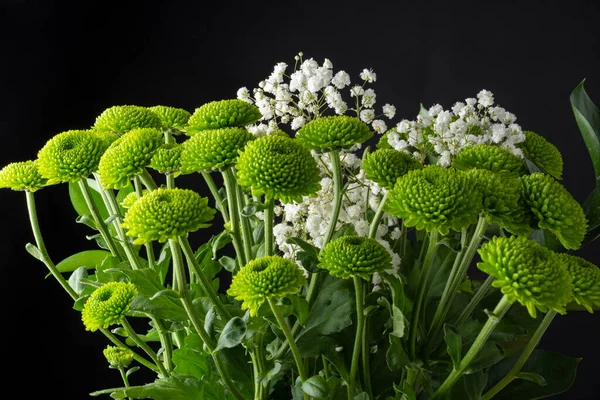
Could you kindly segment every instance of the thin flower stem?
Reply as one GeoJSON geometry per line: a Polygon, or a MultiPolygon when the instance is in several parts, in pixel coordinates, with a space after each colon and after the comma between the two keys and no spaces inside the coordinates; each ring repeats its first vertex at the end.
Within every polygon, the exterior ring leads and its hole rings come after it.
{"type": "Polygon", "coordinates": [[[481,400],[489,400],[515,379],[538,344],[549,326],[557,314],[557,312],[553,310],[549,310],[529,341],[513,367],[500,381],[481,397],[481,400]]]}
{"type": "Polygon", "coordinates": [[[128,334],[128,337],[132,339],[136,345],[146,352],[147,355],[151,358],[158,368],[160,374],[164,377],[169,377],[170,375],[158,358],[156,354],[138,335],[128,322],[126,318],[122,318],[121,325],[124,327],[128,334]]]}
{"type": "Polygon", "coordinates": [[[473,343],[466,354],[460,362],[458,366],[454,368],[450,374],[437,390],[433,394],[428,400],[444,399],[457,381],[458,381],[472,361],[473,361],[485,344],[495,328],[509,309],[511,305],[506,296],[503,296],[492,313],[489,313],[488,319],[484,325],[473,343]]]}
{"type": "MultiPolygon", "coordinates": [[[[361,335],[362,339],[362,345],[361,343],[362,351],[362,368],[364,387],[370,399],[374,398],[372,390],[370,368],[370,347],[368,342],[369,330],[368,317],[364,316],[365,319],[363,331],[361,335]]],[[[365,283],[363,283],[363,292],[364,290],[365,283]]]]}
{"type": "Polygon", "coordinates": [[[336,149],[329,152],[330,159],[332,166],[333,177],[334,201],[330,224],[323,243],[323,247],[330,241],[334,234],[341,208],[343,191],[343,177],[339,153],[336,149]]]}
{"type": "Polygon", "coordinates": [[[121,348],[127,349],[132,351],[134,355],[134,359],[149,369],[155,372],[158,372],[158,367],[141,356],[127,346],[122,342],[113,334],[108,330],[104,328],[100,328],[100,330],[112,343],[121,348]]]}
{"type": "Polygon", "coordinates": [[[146,187],[150,192],[157,189],[158,187],[153,178],[146,168],[144,168],[142,173],[138,176],[141,181],[146,187]]]}
{"type": "Polygon", "coordinates": [[[267,196],[265,200],[264,221],[265,247],[265,255],[268,256],[273,255],[274,249],[273,224],[274,226],[274,199],[267,196]]]}
{"type": "Polygon", "coordinates": [[[380,202],[372,221],[370,226],[369,235],[370,238],[375,238],[379,226],[382,218],[384,214],[384,207],[388,197],[388,192],[386,191],[380,202]]]}
{"type": "Polygon", "coordinates": [[[152,321],[154,327],[158,333],[162,348],[164,349],[163,363],[167,371],[171,372],[173,368],[172,357],[173,346],[171,337],[166,330],[162,320],[159,319],[150,314],[146,314],[152,321]]]}
{"type": "Polygon", "coordinates": [[[236,255],[237,266],[240,267],[246,264],[247,260],[241,238],[240,217],[240,211],[238,208],[236,181],[232,169],[227,169],[222,172],[223,180],[226,188],[227,200],[230,218],[229,222],[230,227],[229,231],[232,239],[236,255]]]}
{"type": "Polygon", "coordinates": [[[464,323],[471,314],[475,308],[484,297],[487,293],[490,286],[495,278],[489,275],[479,288],[468,304],[461,313],[454,324],[457,329],[464,323]]]}
{"type": "Polygon", "coordinates": [[[166,187],[169,188],[175,188],[175,178],[173,173],[169,172],[167,172],[166,174],[165,172],[166,187]]]}
{"type": "MultiPolygon", "coordinates": [[[[125,388],[129,388],[130,386],[125,370],[123,367],[120,367],[118,368],[122,379],[125,386],[125,388]]],[[[130,400],[132,399],[128,395],[127,399],[130,400]]]]}
{"type": "Polygon", "coordinates": [[[224,202],[212,177],[209,172],[202,171],[201,173],[215,201],[216,208],[220,210],[225,224],[229,222],[229,215],[226,208],[223,204],[224,202]]]}
{"type": "Polygon", "coordinates": [[[353,279],[355,291],[356,309],[356,315],[357,321],[354,345],[352,356],[351,367],[349,377],[349,381],[347,385],[348,396],[348,400],[354,400],[355,382],[356,376],[358,371],[359,361],[361,353],[361,349],[363,341],[365,320],[364,311],[364,300],[363,285],[360,278],[354,277],[353,279]]]}
{"type": "Polygon", "coordinates": [[[177,241],[169,238],[168,242],[171,253],[173,265],[172,276],[172,281],[173,289],[180,292],[184,289],[185,274],[183,266],[183,260],[181,250],[179,245],[177,241]]]}
{"type": "MultiPolygon", "coordinates": [[[[254,243],[252,235],[252,230],[250,224],[249,218],[241,214],[247,202],[247,196],[243,192],[240,186],[235,178],[235,182],[237,205],[239,212],[241,223],[242,242],[246,259],[246,262],[250,262],[254,258],[252,252],[252,247],[254,243]]],[[[233,167],[231,167],[232,174],[235,176],[235,171],[233,167]]]]}
{"type": "Polygon", "coordinates": [[[229,374],[224,366],[225,362],[221,358],[221,352],[213,352],[213,359],[219,373],[223,379],[225,385],[232,395],[238,400],[247,400],[244,396],[239,390],[233,383],[229,374]]]}

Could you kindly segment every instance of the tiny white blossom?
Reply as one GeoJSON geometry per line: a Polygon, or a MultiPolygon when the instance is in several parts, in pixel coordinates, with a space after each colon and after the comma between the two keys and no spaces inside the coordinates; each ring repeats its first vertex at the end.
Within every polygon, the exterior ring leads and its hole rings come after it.
{"type": "Polygon", "coordinates": [[[253,103],[252,98],[251,100],[250,95],[248,90],[246,87],[242,87],[238,89],[236,95],[239,100],[242,100],[251,104],[253,103]]]}
{"type": "Polygon", "coordinates": [[[373,89],[368,89],[364,91],[361,101],[362,105],[366,107],[373,107],[376,102],[376,95],[373,89]]]}
{"type": "Polygon", "coordinates": [[[364,109],[360,112],[359,116],[362,122],[369,123],[374,119],[375,116],[375,114],[374,110],[370,109],[364,109]]]}
{"type": "Polygon", "coordinates": [[[436,104],[429,109],[427,113],[429,117],[434,117],[438,115],[442,112],[444,111],[441,105],[437,104],[436,104]]]}
{"type": "Polygon", "coordinates": [[[494,103],[494,99],[493,94],[489,91],[484,89],[480,91],[477,95],[478,100],[479,104],[480,104],[485,107],[489,107],[493,105],[494,103]]]}
{"type": "Polygon", "coordinates": [[[363,95],[364,91],[365,90],[361,87],[363,86],[356,85],[351,88],[350,93],[351,97],[357,97],[363,95]]]}
{"type": "Polygon", "coordinates": [[[292,120],[291,127],[292,130],[297,130],[301,128],[306,122],[306,120],[304,116],[298,116],[292,120]]]}
{"type": "Polygon", "coordinates": [[[350,85],[351,81],[350,79],[350,75],[344,71],[339,71],[332,79],[331,83],[338,89],[342,89],[346,86],[350,85]]]}
{"type": "Polygon", "coordinates": [[[376,132],[380,134],[384,133],[387,129],[387,127],[384,121],[379,119],[377,119],[372,121],[372,126],[375,131],[376,132]]]}
{"type": "Polygon", "coordinates": [[[395,116],[396,112],[396,107],[392,105],[388,104],[385,104],[382,108],[383,113],[387,118],[391,119],[395,116]]]}
{"type": "Polygon", "coordinates": [[[334,68],[332,63],[329,59],[325,58],[322,66],[325,68],[330,69],[334,68]]]}
{"type": "Polygon", "coordinates": [[[360,78],[363,80],[369,82],[367,83],[372,83],[376,81],[376,76],[375,71],[374,73],[372,69],[363,69],[363,70],[360,74],[360,78]]]}

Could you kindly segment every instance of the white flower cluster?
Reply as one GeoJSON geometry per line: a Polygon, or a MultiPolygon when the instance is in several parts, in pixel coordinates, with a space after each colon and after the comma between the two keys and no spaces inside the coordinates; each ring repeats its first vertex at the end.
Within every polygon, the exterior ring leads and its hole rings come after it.
{"type": "Polygon", "coordinates": [[[376,81],[376,73],[369,69],[365,69],[359,74],[362,84],[352,86],[350,75],[342,69],[334,74],[332,61],[325,59],[321,66],[312,58],[303,61],[303,53],[299,53],[295,58],[294,71],[288,76],[286,72],[289,65],[283,62],[276,64],[270,76],[259,83],[259,87],[252,90],[252,95],[246,87],[239,88],[236,98],[255,104],[263,116],[260,122],[247,128],[256,135],[265,135],[279,129],[279,124],[288,124],[294,132],[312,119],[332,113],[339,115],[353,112],[364,122],[371,125],[374,131],[382,134],[388,129],[384,117],[390,119],[394,117],[396,109],[393,105],[385,104],[380,114],[375,113],[376,95],[374,90],[365,86],[376,81]],[[344,98],[343,89],[347,89],[351,106],[344,98]]]}
{"type": "Polygon", "coordinates": [[[449,110],[444,110],[441,105],[437,104],[428,109],[423,109],[414,121],[404,119],[398,123],[396,127],[387,134],[388,142],[394,149],[411,153],[417,158],[423,160],[427,154],[433,152],[437,157],[437,164],[447,167],[451,164],[452,157],[466,146],[478,144],[493,144],[505,149],[522,158],[524,153],[515,145],[524,141],[525,137],[520,126],[515,123],[516,119],[515,115],[498,106],[494,106],[494,96],[489,90],[483,90],[478,93],[477,98],[468,98],[463,102],[458,102],[449,110]]]}

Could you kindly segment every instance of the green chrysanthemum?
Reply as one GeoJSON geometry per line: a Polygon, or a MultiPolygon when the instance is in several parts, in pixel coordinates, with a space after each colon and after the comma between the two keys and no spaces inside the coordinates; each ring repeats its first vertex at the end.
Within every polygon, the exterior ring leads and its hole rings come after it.
{"type": "Polygon", "coordinates": [[[481,194],[475,189],[475,182],[462,172],[444,168],[436,165],[428,165],[424,168],[410,171],[398,180],[392,190],[388,191],[388,200],[384,207],[389,214],[404,219],[404,224],[409,227],[414,226],[418,229],[424,229],[428,232],[436,230],[443,235],[447,234],[450,230],[461,231],[477,221],[479,214],[482,210],[482,201],[481,194]]]}
{"type": "Polygon", "coordinates": [[[38,170],[37,161],[27,160],[28,161],[15,162],[8,164],[0,170],[0,188],[6,188],[17,191],[28,190],[26,191],[34,192],[47,184],[47,179],[42,176],[38,170]]]}
{"type": "Polygon", "coordinates": [[[159,118],[161,122],[163,127],[178,132],[184,131],[187,127],[188,121],[192,114],[186,110],[179,108],[172,107],[161,105],[156,105],[158,106],[149,107],[149,110],[155,113],[159,118]]]}
{"type": "Polygon", "coordinates": [[[526,140],[518,145],[522,150],[525,156],[528,159],[541,169],[555,178],[560,180],[562,178],[563,166],[563,160],[560,151],[551,143],[542,136],[532,131],[522,131],[525,134],[526,140]]]}
{"type": "Polygon", "coordinates": [[[187,174],[195,172],[224,169],[234,164],[239,154],[239,151],[243,149],[249,141],[254,139],[254,136],[243,127],[234,127],[232,128],[226,128],[202,131],[185,141],[181,157],[182,173],[187,174]]]}
{"type": "Polygon", "coordinates": [[[182,144],[173,143],[165,144],[158,148],[152,157],[149,167],[162,173],[174,173],[174,176],[179,175],[181,167],[181,156],[183,148],[182,144]]]}
{"type": "Polygon", "coordinates": [[[496,173],[514,175],[522,175],[528,172],[526,165],[519,157],[507,150],[493,145],[485,144],[477,144],[479,145],[467,146],[458,152],[452,162],[453,166],[458,169],[468,169],[475,168],[486,169],[496,173]]]}
{"type": "Polygon", "coordinates": [[[522,188],[520,180],[516,177],[512,176],[503,175],[484,169],[471,169],[465,172],[475,183],[477,189],[482,195],[483,211],[488,223],[497,224],[504,228],[513,234],[528,236],[535,228],[530,224],[533,216],[522,200],[522,188]]]}
{"type": "Polygon", "coordinates": [[[565,307],[572,297],[572,288],[571,279],[567,270],[556,253],[532,240],[522,237],[512,236],[510,237],[495,237],[481,246],[478,251],[483,261],[476,264],[480,270],[496,278],[491,284],[495,287],[500,288],[502,293],[506,295],[509,302],[513,303],[517,301],[526,307],[532,317],[536,318],[536,308],[543,312],[554,310],[562,314],[566,312],[565,307]]]}
{"type": "Polygon", "coordinates": [[[379,149],[366,155],[363,160],[363,166],[367,178],[375,182],[379,185],[387,189],[391,189],[395,184],[398,178],[404,175],[410,170],[419,169],[423,167],[421,163],[409,154],[395,150],[391,149],[379,149]]]}
{"type": "Polygon", "coordinates": [[[324,152],[344,148],[349,148],[354,145],[365,142],[374,135],[367,125],[358,118],[342,115],[335,115],[318,118],[307,123],[298,130],[295,137],[298,142],[311,150],[315,150],[324,152]]]}
{"type": "Polygon", "coordinates": [[[128,132],[114,141],[101,158],[98,169],[101,183],[104,188],[108,188],[121,189],[127,186],[131,178],[142,173],[144,169],[150,162],[156,150],[164,143],[162,134],[160,130],[149,128],[139,128],[128,132]]]}
{"type": "Polygon", "coordinates": [[[388,139],[390,133],[397,132],[397,127],[393,127],[384,132],[381,136],[377,142],[376,147],[376,149],[392,149],[392,146],[389,144],[388,139]]]}
{"type": "MultiPolygon", "coordinates": [[[[138,198],[137,192],[133,191],[128,194],[121,200],[120,205],[124,208],[128,209],[129,208],[135,203],[138,198]]],[[[148,193],[149,193],[147,189],[142,190],[142,196],[147,194],[148,193]]]]}
{"type": "Polygon", "coordinates": [[[191,136],[203,130],[224,128],[229,127],[243,127],[256,122],[263,117],[258,108],[254,105],[238,99],[228,99],[217,101],[209,102],[196,109],[189,119],[186,133],[191,136]]]}
{"type": "Polygon", "coordinates": [[[274,299],[283,297],[297,293],[302,286],[307,282],[303,272],[297,264],[290,260],[277,256],[266,256],[251,261],[243,267],[240,270],[234,277],[230,287],[227,292],[231,296],[238,300],[243,301],[242,306],[242,310],[250,309],[250,316],[256,315],[260,305],[268,299],[274,299]]]}
{"type": "Polygon", "coordinates": [[[72,130],[60,133],[51,138],[38,153],[38,169],[43,176],[48,179],[48,184],[52,184],[66,182],[75,182],[87,177],[98,169],[99,163],[101,158],[109,146],[110,141],[108,136],[88,130],[72,130]]]}
{"type": "Polygon", "coordinates": [[[85,326],[86,330],[95,331],[101,328],[107,328],[111,325],[120,323],[125,314],[129,309],[134,299],[137,295],[137,289],[132,283],[120,282],[109,282],[95,290],[89,297],[84,305],[82,312],[82,320],[85,326]]]}
{"type": "Polygon", "coordinates": [[[265,194],[267,198],[278,199],[285,203],[289,203],[295,200],[300,202],[304,195],[309,196],[314,195],[320,188],[320,171],[310,151],[299,144],[293,139],[277,136],[265,136],[249,142],[239,156],[237,164],[238,174],[238,182],[242,187],[251,189],[252,193],[258,196],[265,194]]]}
{"type": "Polygon", "coordinates": [[[132,363],[134,356],[133,351],[127,348],[108,345],[103,351],[103,354],[110,365],[114,368],[126,368],[132,363]]]}
{"type": "Polygon", "coordinates": [[[392,268],[391,261],[391,256],[387,250],[377,240],[368,237],[354,236],[343,236],[327,243],[319,257],[319,267],[327,270],[332,275],[341,279],[345,279],[357,277],[369,281],[375,272],[380,272],[392,268]]]}
{"type": "Polygon", "coordinates": [[[560,241],[566,249],[578,249],[581,245],[587,229],[587,220],[581,206],[561,184],[549,175],[539,172],[520,177],[523,184],[523,195],[526,203],[537,219],[539,228],[552,232],[560,241]]]}
{"type": "Polygon", "coordinates": [[[571,277],[573,288],[573,300],[578,304],[586,308],[592,314],[594,307],[600,307],[600,268],[588,261],[580,257],[564,253],[560,253],[560,258],[566,267],[571,277]]]}
{"type": "Polygon", "coordinates": [[[127,230],[126,234],[134,239],[134,244],[142,244],[154,241],[165,242],[169,239],[174,239],[189,232],[193,232],[201,228],[209,227],[216,211],[208,206],[208,199],[201,196],[193,190],[176,188],[159,188],[143,196],[133,203],[125,215],[122,226],[127,230]]]}
{"type": "Polygon", "coordinates": [[[93,128],[100,131],[106,131],[121,135],[138,128],[151,128],[162,129],[162,122],[158,115],[146,107],[131,105],[122,105],[120,106],[112,106],[101,113],[96,119],[93,128]]]}

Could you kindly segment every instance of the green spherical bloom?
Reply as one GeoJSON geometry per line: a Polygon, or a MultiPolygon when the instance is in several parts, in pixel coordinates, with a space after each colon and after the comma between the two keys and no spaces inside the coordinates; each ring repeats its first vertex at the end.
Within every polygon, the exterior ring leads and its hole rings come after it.
{"type": "Polygon", "coordinates": [[[239,156],[237,164],[238,174],[238,183],[243,187],[251,190],[253,194],[259,196],[263,194],[268,198],[278,199],[285,203],[289,203],[293,201],[302,201],[302,196],[312,196],[320,189],[320,171],[315,160],[308,149],[302,146],[293,139],[277,136],[265,136],[249,142],[239,156]]]}
{"type": "Polygon", "coordinates": [[[132,204],[125,215],[122,226],[127,230],[126,234],[134,239],[134,244],[142,244],[154,241],[165,242],[169,239],[177,239],[177,237],[209,226],[214,216],[216,211],[208,206],[208,199],[201,196],[193,190],[176,188],[159,188],[141,197],[132,204]]]}
{"type": "Polygon", "coordinates": [[[109,146],[109,141],[108,137],[89,130],[72,130],[60,133],[51,138],[38,153],[38,168],[43,177],[48,178],[48,184],[52,184],[66,182],[75,182],[87,177],[98,169],[99,163],[101,158],[109,146]]]}
{"type": "Polygon", "coordinates": [[[559,257],[566,267],[571,277],[573,288],[573,300],[578,304],[586,308],[588,312],[593,313],[593,307],[600,307],[600,268],[592,263],[580,257],[571,255],[562,252],[559,257]]]}
{"type": "Polygon", "coordinates": [[[99,131],[106,131],[121,135],[137,128],[151,128],[162,129],[162,122],[158,115],[146,107],[131,105],[122,105],[120,106],[112,106],[101,113],[96,119],[93,128],[99,131]]]}
{"type": "Polygon", "coordinates": [[[243,127],[254,123],[261,119],[262,115],[256,105],[238,99],[227,99],[227,100],[213,101],[205,104],[195,110],[188,122],[187,134],[191,136],[203,130],[224,128],[229,127],[243,127]]]}
{"type": "Polygon", "coordinates": [[[566,249],[578,249],[581,245],[587,230],[587,220],[581,206],[561,184],[549,175],[539,172],[520,177],[523,184],[523,192],[524,200],[535,216],[538,221],[538,227],[551,232],[555,235],[566,249]]]}
{"type": "Polygon", "coordinates": [[[134,356],[133,351],[127,348],[108,345],[103,351],[104,356],[109,363],[111,367],[118,368],[126,368],[132,363],[134,356]]]}
{"type": "Polygon", "coordinates": [[[226,169],[236,162],[240,151],[244,148],[249,141],[254,139],[254,136],[243,127],[233,127],[231,128],[226,128],[202,131],[185,141],[181,157],[182,173],[186,174],[203,171],[220,170],[226,169]]]}
{"type": "Polygon", "coordinates": [[[138,292],[136,288],[132,283],[120,282],[110,282],[98,288],[92,293],[83,306],[82,315],[82,320],[85,326],[86,330],[95,331],[101,328],[107,328],[111,325],[120,323],[125,314],[129,309],[138,292]]]}
{"type": "Polygon", "coordinates": [[[165,144],[158,148],[152,157],[149,167],[162,173],[174,173],[174,176],[178,176],[181,168],[181,156],[183,148],[182,144],[173,143],[165,144]]]}
{"type": "Polygon", "coordinates": [[[297,141],[309,149],[325,152],[342,148],[349,148],[354,145],[365,142],[373,136],[373,133],[366,124],[358,118],[342,115],[337,115],[318,118],[307,123],[299,129],[295,136],[297,141]]]}
{"type": "Polygon", "coordinates": [[[459,151],[453,160],[452,165],[456,168],[461,170],[475,168],[486,169],[497,173],[513,175],[522,175],[528,172],[526,165],[519,157],[507,150],[493,145],[485,144],[477,144],[479,145],[468,146],[459,151]]]}
{"type": "Polygon", "coordinates": [[[566,304],[570,301],[572,293],[571,279],[567,270],[556,253],[532,240],[523,237],[513,236],[509,237],[495,237],[481,246],[478,251],[481,256],[482,261],[477,264],[478,268],[496,279],[491,283],[495,287],[500,288],[502,293],[507,296],[508,301],[512,303],[516,301],[527,307],[530,315],[535,318],[537,309],[544,312],[552,309],[564,315],[566,304]]]}
{"type": "Polygon", "coordinates": [[[150,107],[148,108],[159,117],[163,127],[179,132],[183,131],[187,128],[187,124],[190,117],[191,117],[191,113],[186,110],[179,108],[172,107],[161,105],[150,107]]]}
{"type": "Polygon", "coordinates": [[[14,162],[7,165],[0,170],[0,188],[6,188],[17,191],[28,190],[26,191],[34,192],[47,184],[47,179],[42,176],[38,170],[37,161],[27,160],[28,161],[14,162]]]}
{"type": "Polygon", "coordinates": [[[353,278],[355,277],[370,281],[372,276],[376,272],[380,272],[392,268],[391,261],[391,256],[387,250],[376,240],[370,237],[352,236],[343,236],[326,244],[319,257],[319,267],[325,269],[333,276],[343,279],[353,278]]]}
{"type": "Polygon", "coordinates": [[[122,189],[128,185],[131,178],[142,173],[144,169],[150,162],[156,150],[164,143],[161,131],[149,128],[142,128],[132,130],[115,140],[100,159],[99,168],[100,182],[104,188],[122,189]]]}
{"type": "Polygon", "coordinates": [[[421,163],[409,154],[399,151],[391,149],[379,149],[366,155],[363,159],[363,166],[367,178],[375,182],[379,185],[387,189],[391,189],[395,184],[398,178],[404,175],[410,170],[419,169],[423,167],[421,163]]]}
{"type": "Polygon", "coordinates": [[[415,226],[419,230],[424,229],[428,232],[436,230],[443,235],[447,234],[450,230],[461,231],[477,221],[479,215],[482,210],[482,198],[480,193],[475,187],[475,182],[465,173],[452,169],[448,169],[435,165],[428,165],[423,168],[410,171],[398,180],[393,188],[388,193],[388,200],[384,207],[389,214],[404,219],[404,224],[409,227],[415,226]]]}
{"type": "Polygon", "coordinates": [[[527,139],[523,142],[518,144],[518,147],[521,148],[526,158],[528,159],[545,172],[557,179],[561,179],[563,170],[563,161],[562,156],[559,150],[542,136],[532,131],[522,131],[527,139]]]}
{"type": "Polygon", "coordinates": [[[242,310],[250,309],[250,316],[256,315],[260,305],[268,299],[276,299],[297,293],[302,286],[306,283],[306,279],[300,267],[292,261],[278,256],[265,256],[251,261],[240,269],[240,271],[234,276],[227,294],[234,297],[237,300],[243,301],[242,306],[242,310]]]}

